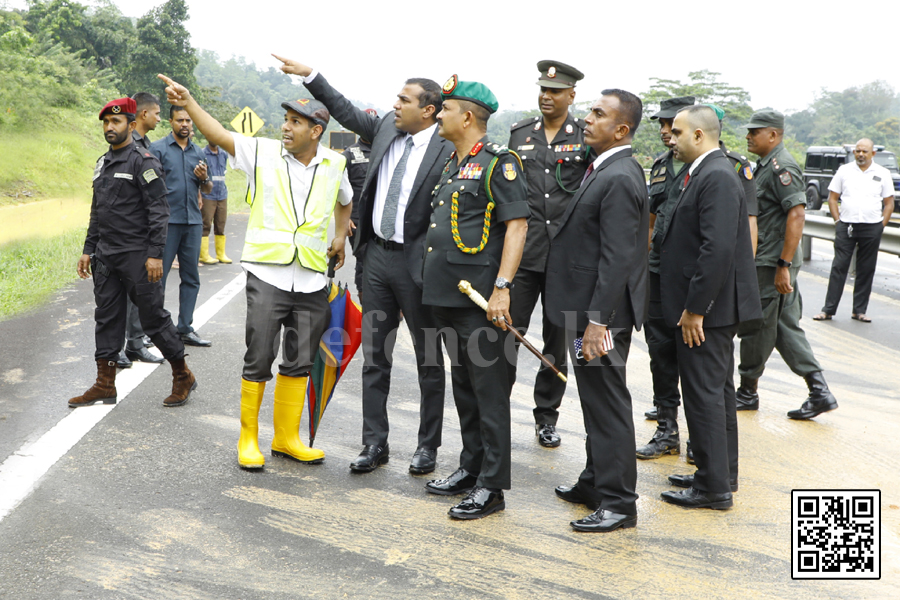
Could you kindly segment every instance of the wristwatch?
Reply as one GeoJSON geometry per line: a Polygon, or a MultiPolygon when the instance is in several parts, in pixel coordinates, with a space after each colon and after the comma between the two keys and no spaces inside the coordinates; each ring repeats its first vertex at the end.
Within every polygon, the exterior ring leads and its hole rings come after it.
{"type": "Polygon", "coordinates": [[[206,179],[200,182],[202,186],[204,186],[210,183],[211,180],[208,176],[206,179]]]}
{"type": "Polygon", "coordinates": [[[501,289],[511,289],[514,285],[509,281],[502,277],[498,277],[494,283],[494,287],[501,289]]]}
{"type": "Polygon", "coordinates": [[[779,257],[777,261],[777,266],[779,267],[783,267],[788,268],[792,266],[792,262],[788,261],[786,261],[783,259],[779,257]]]}

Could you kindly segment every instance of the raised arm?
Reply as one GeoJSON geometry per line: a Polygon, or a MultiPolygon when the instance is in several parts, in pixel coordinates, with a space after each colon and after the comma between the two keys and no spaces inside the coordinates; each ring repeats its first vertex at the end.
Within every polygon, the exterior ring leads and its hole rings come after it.
{"type": "Polygon", "coordinates": [[[158,78],[166,84],[167,101],[174,106],[184,107],[192,119],[194,124],[209,142],[225,150],[229,155],[234,156],[235,152],[234,141],[231,133],[226,130],[221,124],[204,110],[191,95],[187,88],[164,75],[159,74],[158,78]]]}

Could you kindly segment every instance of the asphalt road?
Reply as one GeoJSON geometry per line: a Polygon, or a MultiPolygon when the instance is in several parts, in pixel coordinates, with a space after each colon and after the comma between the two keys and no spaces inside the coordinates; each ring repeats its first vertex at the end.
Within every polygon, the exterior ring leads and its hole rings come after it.
{"type": "MultiPolygon", "coordinates": [[[[883,254],[868,325],[849,320],[848,293],[835,322],[802,322],[841,407],[810,422],[792,422],[784,415],[805,398],[805,386],[774,354],[760,385],[761,410],[738,415],[741,439],[741,485],[732,511],[688,511],[660,502],[668,474],[692,472],[683,455],[638,463],[638,528],[606,534],[581,534],[567,524],[588,511],[555,498],[553,487],[574,482],[583,464],[583,427],[574,380],[566,393],[559,425],[563,446],[548,451],[534,441],[530,386],[538,361],[526,356],[512,397],[513,481],[505,512],[475,522],[454,522],[445,513],[454,500],[426,494],[421,486],[433,476],[411,476],[406,470],[417,441],[418,393],[409,337],[401,332],[395,353],[394,384],[389,407],[392,427],[390,463],[368,475],[351,475],[347,466],[361,448],[361,356],[353,360],[324,417],[316,444],[327,453],[324,465],[308,466],[270,457],[272,386],[267,389],[260,420],[266,467],[260,474],[240,470],[236,463],[245,305],[240,291],[199,329],[214,347],[191,349],[188,362],[201,384],[186,407],[165,410],[160,404],[170,387],[169,367],[141,368],[146,377],[114,408],[67,409],[66,402],[94,380],[91,283],[82,281],[60,292],[46,307],[0,325],[0,503],[12,487],[9,477],[15,464],[32,459],[59,436],[48,432],[74,411],[100,420],[54,463],[24,499],[0,519],[0,599],[100,599],[565,598],[896,598],[900,596],[900,467],[895,446],[900,418],[900,260],[883,254]],[[882,578],[878,581],[791,580],[791,489],[881,489],[882,578]]],[[[641,416],[651,403],[649,366],[642,334],[636,335],[628,365],[638,445],[647,442],[655,427],[641,416]]],[[[819,311],[827,283],[827,244],[816,242],[814,259],[800,276],[807,318],[819,311]]],[[[437,476],[453,471],[461,444],[448,378],[443,445],[439,452],[437,476]]],[[[200,306],[234,281],[242,269],[238,264],[203,267],[200,306]]],[[[229,217],[229,255],[237,259],[246,216],[229,217]]],[[[169,281],[168,306],[177,306],[176,278],[169,281]]],[[[531,337],[539,334],[535,317],[531,337]]]]}

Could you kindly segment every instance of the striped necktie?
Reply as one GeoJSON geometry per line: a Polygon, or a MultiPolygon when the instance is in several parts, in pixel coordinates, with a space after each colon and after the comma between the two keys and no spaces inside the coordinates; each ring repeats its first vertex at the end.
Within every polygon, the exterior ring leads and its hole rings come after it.
{"type": "Polygon", "coordinates": [[[411,136],[406,139],[404,151],[394,170],[388,189],[383,210],[381,222],[380,226],[381,232],[385,240],[390,240],[395,233],[396,219],[401,186],[410,152],[413,146],[413,140],[411,136]]]}

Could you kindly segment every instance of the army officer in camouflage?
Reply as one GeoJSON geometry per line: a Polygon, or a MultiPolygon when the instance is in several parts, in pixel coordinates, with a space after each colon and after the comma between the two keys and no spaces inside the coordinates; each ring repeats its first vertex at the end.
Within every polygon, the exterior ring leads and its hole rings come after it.
{"type": "Polygon", "coordinates": [[[777,111],[766,109],[753,114],[747,128],[748,150],[760,156],[755,174],[758,202],[758,244],[756,258],[757,273],[763,312],[762,323],[741,324],[738,334],[741,339],[739,373],[742,381],[737,392],[737,410],[757,410],[759,406],[758,383],[772,350],[776,348],[793,372],[805,379],[809,389],[809,397],[799,409],[787,412],[791,419],[810,419],[824,412],[836,409],[837,403],[825,381],[821,367],[815,358],[800,324],[802,305],[797,279],[800,265],[796,257],[805,219],[805,194],[801,170],[783,144],[784,116],[777,111]]]}
{"type": "Polygon", "coordinates": [[[442,88],[442,110],[438,115],[439,135],[453,143],[456,149],[445,166],[432,202],[433,214],[426,237],[423,271],[423,303],[432,306],[435,321],[443,335],[453,364],[451,375],[463,443],[458,470],[445,479],[431,481],[425,486],[428,492],[442,495],[469,494],[448,512],[453,519],[477,519],[505,508],[503,490],[510,488],[510,388],[501,330],[511,323],[509,287],[521,259],[529,212],[521,166],[516,156],[486,138],[487,118],[499,108],[496,97],[481,83],[458,81],[455,75],[442,88]],[[488,315],[457,289],[460,280],[468,280],[483,297],[489,298],[488,315]]]}
{"type": "MultiPolygon", "coordinates": [[[[538,99],[541,116],[525,119],[512,125],[508,146],[520,156],[526,177],[530,214],[526,241],[522,259],[511,289],[511,315],[516,327],[524,334],[527,330],[539,296],[546,303],[546,262],[550,247],[550,239],[556,230],[569,202],[579,186],[589,163],[588,155],[592,149],[583,143],[584,122],[570,115],[569,108],[575,101],[575,84],[585,76],[578,70],[561,62],[546,60],[536,63],[540,74],[537,84],[540,88],[538,99]]],[[[567,385],[542,363],[539,369],[534,386],[534,415],[538,442],[545,447],[558,447],[561,440],[555,428],[559,415],[558,411],[567,385]]],[[[567,374],[565,332],[550,321],[544,308],[542,330],[543,354],[551,358],[562,373],[567,374]]],[[[516,382],[516,353],[509,362],[510,387],[516,382]]]]}

